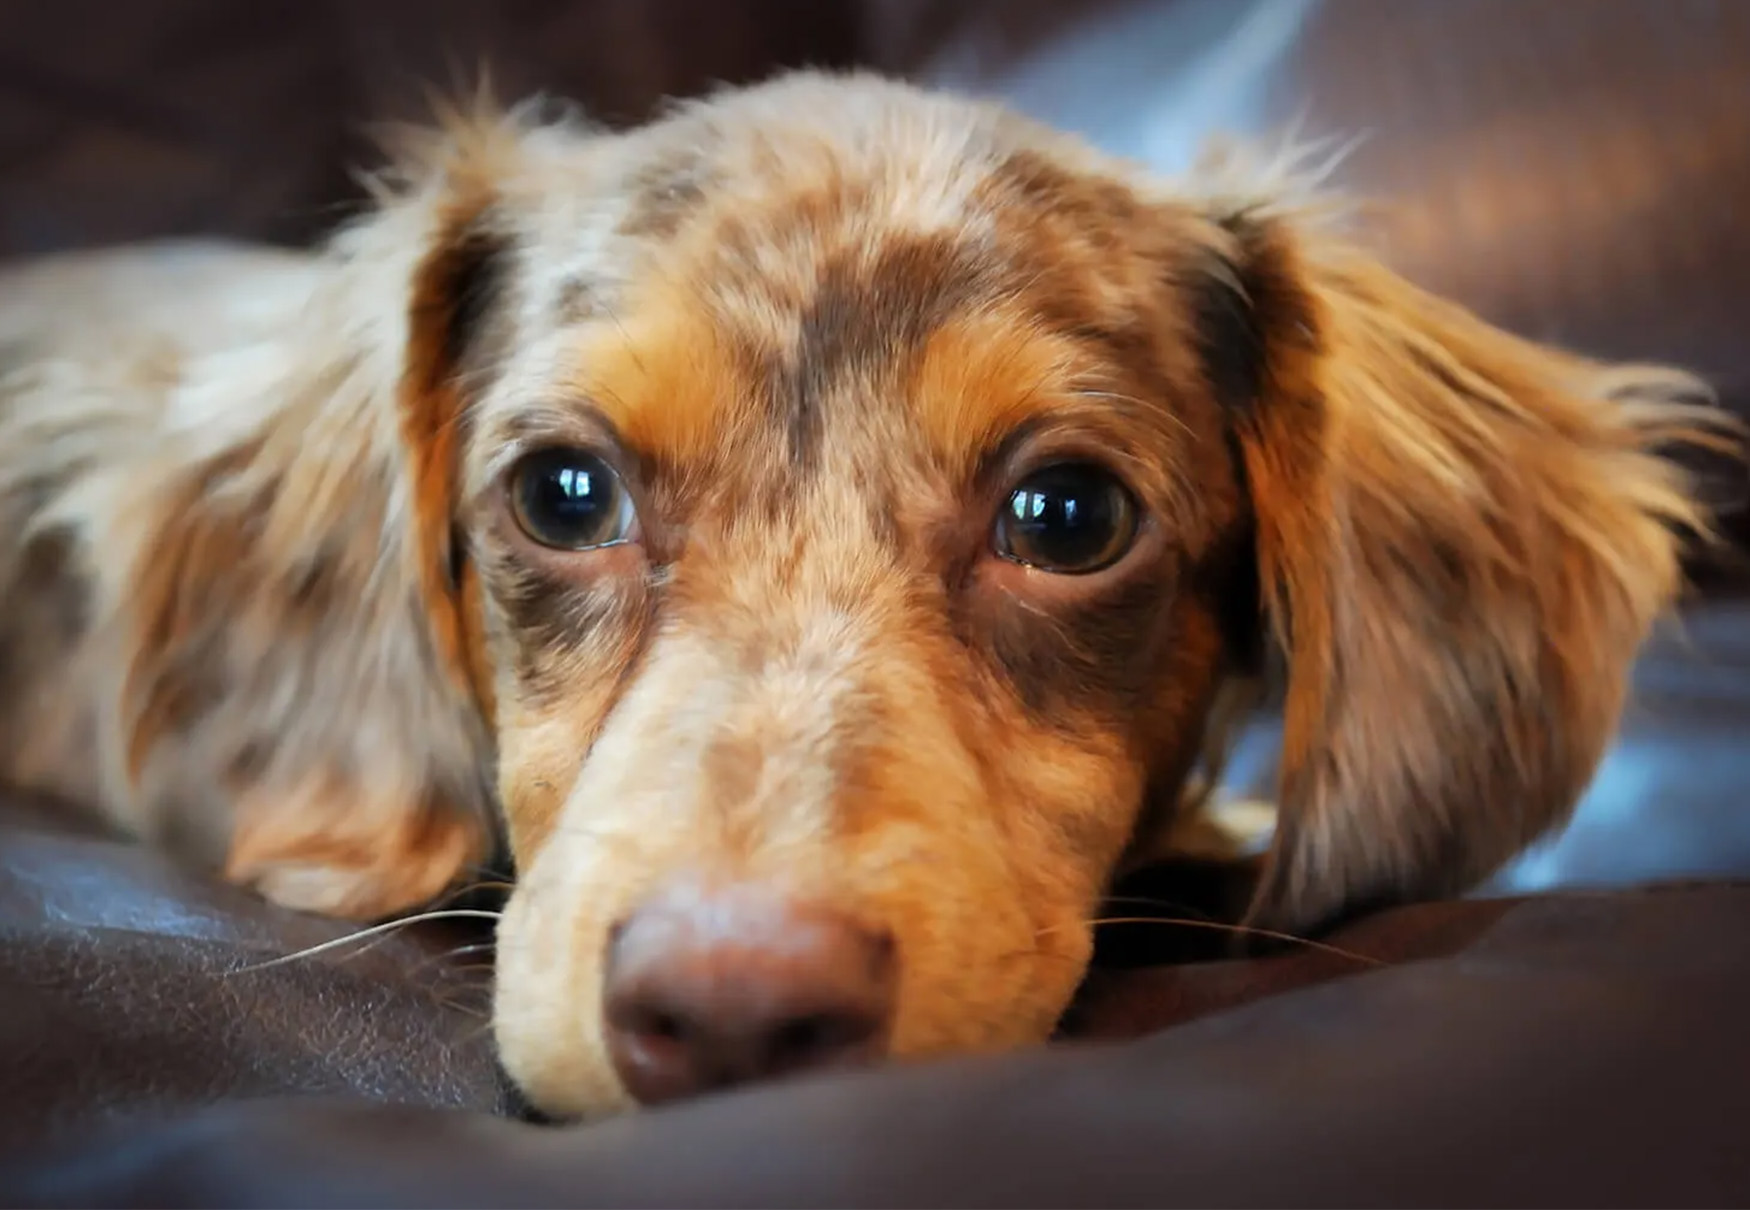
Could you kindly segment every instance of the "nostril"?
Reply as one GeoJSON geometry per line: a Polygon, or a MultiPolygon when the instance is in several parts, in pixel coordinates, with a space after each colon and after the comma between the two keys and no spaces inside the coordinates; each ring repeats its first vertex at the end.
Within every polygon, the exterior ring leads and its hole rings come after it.
{"type": "Polygon", "coordinates": [[[775,1071],[793,1071],[829,1065],[838,1059],[850,1057],[874,1040],[881,1027],[879,1020],[872,1015],[859,1013],[823,1013],[800,1016],[782,1024],[773,1032],[768,1043],[768,1064],[775,1071]]]}
{"type": "Polygon", "coordinates": [[[844,1034],[843,1028],[823,1014],[795,1019],[781,1026],[772,1039],[771,1056],[774,1066],[785,1068],[808,1066],[833,1048],[835,1036],[844,1034]]]}
{"type": "Polygon", "coordinates": [[[689,1042],[697,1028],[682,1011],[677,1011],[658,1000],[633,996],[609,997],[606,1016],[607,1023],[612,1031],[640,1044],[654,1046],[682,1046],[689,1042]]]}
{"type": "Polygon", "coordinates": [[[684,1022],[679,1016],[657,1010],[649,1010],[637,1016],[630,1024],[631,1031],[651,1040],[669,1043],[681,1043],[686,1040],[688,1031],[684,1022]]]}
{"type": "Polygon", "coordinates": [[[895,973],[897,961],[897,943],[892,931],[884,930],[868,934],[867,943],[867,950],[871,973],[878,980],[889,980],[895,973]]]}
{"type": "Polygon", "coordinates": [[[781,1055],[805,1056],[820,1048],[832,1033],[832,1023],[821,1015],[794,1020],[782,1026],[774,1037],[774,1050],[781,1055]]]}

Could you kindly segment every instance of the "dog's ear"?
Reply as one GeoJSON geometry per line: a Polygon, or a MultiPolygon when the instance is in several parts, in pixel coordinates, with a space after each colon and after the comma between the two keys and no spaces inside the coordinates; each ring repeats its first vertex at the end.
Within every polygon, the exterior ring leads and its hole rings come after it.
{"type": "Polygon", "coordinates": [[[397,398],[400,433],[409,459],[408,478],[412,490],[413,536],[433,635],[445,664],[490,717],[493,711],[493,685],[485,657],[479,578],[457,523],[461,456],[469,427],[470,381],[478,382],[496,347],[508,339],[501,327],[508,312],[514,242],[489,174],[469,172],[446,183],[446,197],[435,212],[423,257],[413,273],[408,298],[406,355],[397,398]]]}
{"type": "Polygon", "coordinates": [[[127,511],[140,535],[107,544],[141,552],[115,598],[125,603],[127,658],[120,691],[125,783],[151,828],[192,833],[191,844],[222,859],[226,875],[293,906],[368,919],[425,903],[480,858],[489,840],[492,688],[483,652],[480,583],[457,537],[457,482],[473,390],[506,344],[515,240],[499,196],[516,175],[522,132],[507,122],[484,121],[445,128],[380,186],[378,207],[339,238],[321,264],[321,284],[274,347],[278,376],[206,383],[257,409],[252,430],[218,454],[154,468],[138,489],[142,504],[127,511]]]}
{"type": "Polygon", "coordinates": [[[1263,610],[1286,663],[1278,826],[1250,915],[1263,924],[1306,929],[1366,903],[1453,894],[1479,881],[1571,812],[1615,730],[1636,648],[1679,589],[1681,542],[1705,526],[1680,470],[1654,451],[1674,440],[1708,437],[1705,391],[1691,376],[1657,367],[1601,365],[1514,337],[1408,283],[1365,254],[1285,215],[1240,211],[1214,215],[1219,262],[1209,285],[1221,298],[1209,336],[1212,383],[1225,393],[1254,518],[1263,610]]]}
{"type": "Polygon", "coordinates": [[[555,173],[568,189],[587,176],[606,137],[544,98],[504,111],[484,92],[469,106],[438,105],[437,122],[390,138],[395,171],[384,185],[404,242],[421,250],[406,285],[404,359],[396,400],[401,439],[408,458],[419,572],[436,642],[447,667],[491,720],[495,693],[485,655],[479,571],[468,556],[459,519],[463,453],[470,433],[474,405],[515,341],[523,246],[531,240],[531,180],[555,173]]]}

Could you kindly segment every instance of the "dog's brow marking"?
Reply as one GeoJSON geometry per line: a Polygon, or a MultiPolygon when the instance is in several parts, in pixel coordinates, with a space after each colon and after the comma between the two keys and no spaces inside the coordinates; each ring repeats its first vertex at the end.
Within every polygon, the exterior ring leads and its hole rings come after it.
{"type": "Polygon", "coordinates": [[[602,324],[575,337],[572,352],[576,368],[566,386],[575,396],[594,400],[626,445],[666,466],[701,467],[724,452],[725,439],[732,436],[747,389],[745,369],[735,357],[731,334],[723,332],[685,280],[654,283],[632,298],[620,300],[602,324]]]}
{"type": "Polygon", "coordinates": [[[1061,382],[1068,349],[1060,338],[1034,335],[1012,318],[1001,314],[957,316],[932,330],[910,374],[909,390],[915,417],[932,447],[950,458],[957,473],[965,476],[1011,433],[1051,412],[1057,405],[1047,388],[1061,382]]]}
{"type": "MultiPolygon", "coordinates": [[[[770,345],[759,331],[748,329],[738,343],[749,352],[755,378],[763,382],[792,468],[807,467],[817,462],[820,444],[839,407],[858,407],[859,394],[891,388],[921,352],[932,330],[971,298],[978,281],[973,267],[951,236],[888,231],[872,237],[874,244],[849,244],[827,255],[815,271],[804,300],[795,309],[794,334],[776,356],[763,353],[770,345]]],[[[818,221],[818,216],[807,208],[783,221],[798,223],[818,221]]],[[[758,314],[786,309],[782,298],[774,295],[758,314]]]]}

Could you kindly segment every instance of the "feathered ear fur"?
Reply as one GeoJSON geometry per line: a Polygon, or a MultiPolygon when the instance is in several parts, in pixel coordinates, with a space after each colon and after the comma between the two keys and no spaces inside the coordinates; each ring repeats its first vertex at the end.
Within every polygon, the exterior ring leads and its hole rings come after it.
{"type": "Polygon", "coordinates": [[[1705,527],[1680,470],[1654,450],[1721,431],[1696,379],[1661,367],[1601,365],[1513,337],[1407,283],[1364,254],[1280,214],[1241,210],[1220,215],[1224,288],[1237,288],[1245,342],[1257,356],[1232,418],[1251,495],[1265,611],[1287,664],[1278,827],[1250,915],[1275,927],[1308,928],[1365,902],[1454,894],[1473,885],[1569,814],[1615,731],[1636,649],[1679,590],[1681,541],[1705,527]]]}
{"type": "MultiPolygon", "coordinates": [[[[402,321],[380,331],[397,360],[366,401],[388,494],[376,586],[417,647],[397,689],[430,697],[451,720],[450,737],[437,730],[397,737],[412,775],[388,795],[371,794],[373,836],[338,819],[294,818],[279,807],[239,814],[228,863],[231,875],[248,879],[253,868],[283,869],[288,841],[295,852],[305,840],[330,850],[335,836],[357,835],[358,852],[323,856],[312,884],[324,912],[371,916],[391,913],[428,900],[484,854],[491,810],[493,683],[485,652],[483,605],[477,569],[468,559],[457,516],[461,453],[468,428],[468,381],[481,382],[507,315],[514,242],[502,217],[499,186],[514,177],[524,132],[518,117],[498,114],[484,98],[472,112],[444,110],[435,129],[402,139],[395,174],[374,180],[380,210],[336,246],[355,282],[353,304],[377,302],[402,321]]],[[[347,711],[360,711],[359,693],[338,685],[347,711]]],[[[361,716],[391,727],[372,707],[361,716]]],[[[336,625],[359,626],[359,618],[341,618],[336,625]]],[[[359,803],[343,805],[358,820],[359,803]]]]}
{"type": "MultiPolygon", "coordinates": [[[[123,824],[192,849],[279,902],[336,915],[379,917],[428,901],[484,854],[492,819],[491,691],[481,652],[478,583],[452,540],[457,452],[466,419],[459,381],[499,313],[505,240],[494,225],[495,183],[507,176],[521,136],[511,121],[457,119],[379,186],[378,206],[317,260],[240,265],[248,302],[165,299],[154,318],[165,334],[137,373],[70,358],[8,398],[0,433],[0,516],[27,510],[19,528],[70,543],[90,607],[63,683],[41,692],[80,698],[98,738],[103,799],[123,824]]],[[[90,757],[69,750],[32,779],[51,787],[78,784],[71,766],[90,757]]]]}
{"type": "MultiPolygon", "coordinates": [[[[256,767],[228,766],[233,815],[225,872],[283,902],[332,914],[372,918],[417,906],[439,893],[484,854],[490,830],[490,684],[481,655],[478,584],[453,538],[456,464],[465,418],[457,379],[501,287],[502,241],[489,227],[494,166],[451,142],[459,162],[439,164],[336,243],[337,276],[317,305],[325,314],[300,327],[309,366],[327,367],[332,377],[300,368],[254,442],[222,455],[243,492],[216,490],[204,467],[161,539],[176,581],[143,567],[139,599],[147,612],[129,678],[130,701],[163,701],[168,682],[163,670],[188,663],[192,645],[238,646],[238,614],[257,618],[250,669],[220,682],[230,700],[158,752],[197,751],[221,732],[260,729],[246,743],[266,755],[256,767]],[[163,624],[170,598],[190,602],[198,593],[210,602],[180,627],[163,624]],[[234,549],[251,527],[256,541],[234,549]]],[[[140,768],[150,727],[134,724],[129,767],[140,768]]]]}

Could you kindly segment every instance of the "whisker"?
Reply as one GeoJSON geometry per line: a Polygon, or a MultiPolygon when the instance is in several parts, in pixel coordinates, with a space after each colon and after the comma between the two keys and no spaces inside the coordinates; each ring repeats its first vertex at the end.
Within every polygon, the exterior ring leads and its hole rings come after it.
{"type": "Polygon", "coordinates": [[[317,955],[374,938],[418,923],[447,919],[479,919],[497,921],[503,916],[501,912],[472,909],[441,909],[421,913],[373,926],[285,955],[239,968],[227,974],[236,975],[267,969],[317,955]]]}
{"type": "Polygon", "coordinates": [[[460,967],[449,967],[459,975],[466,975],[473,974],[478,970],[497,970],[500,964],[493,961],[472,961],[460,967]]]}
{"type": "Polygon", "coordinates": [[[434,997],[434,1001],[442,1008],[481,1022],[481,1026],[469,1031],[466,1041],[471,1042],[487,1032],[491,1027],[490,1013],[479,1006],[464,1003],[454,997],[434,997]]]}
{"type": "Polygon", "coordinates": [[[649,371],[640,357],[634,340],[622,323],[613,307],[601,303],[601,308],[618,331],[628,355],[640,373],[649,376],[649,371]]]}
{"type": "MultiPolygon", "coordinates": [[[[433,906],[429,911],[461,910],[446,907],[467,895],[492,885],[510,887],[511,883],[482,881],[450,891],[434,901],[433,906]]],[[[374,950],[386,942],[393,936],[393,932],[384,932],[368,939],[348,959],[355,959],[374,950]]]]}
{"type": "MultiPolygon", "coordinates": [[[[458,958],[477,953],[495,951],[496,941],[485,941],[463,945],[441,953],[434,954],[422,960],[409,970],[409,976],[418,975],[437,965],[451,963],[458,958]]],[[[464,967],[450,969],[469,969],[464,967]]]]}
{"type": "Polygon", "coordinates": [[[459,946],[435,957],[444,960],[451,960],[472,954],[494,951],[497,947],[495,941],[489,940],[459,946]]]}
{"type": "MultiPolygon", "coordinates": [[[[1372,967],[1386,967],[1386,962],[1337,946],[1288,933],[1251,926],[1236,925],[1207,920],[1176,919],[1140,916],[1131,917],[1115,916],[1095,918],[1087,923],[1095,927],[1114,925],[1164,925],[1223,932],[1235,935],[1259,937],[1285,942],[1326,953],[1372,967]]],[[[1055,930],[1047,928],[1040,933],[1047,934],[1055,930]]]]}
{"type": "Polygon", "coordinates": [[[1062,638],[1069,638],[1074,630],[1066,619],[1053,614],[1037,603],[1022,596],[1011,594],[1008,599],[1015,605],[1032,615],[1042,623],[1050,626],[1062,638]]]}
{"type": "Polygon", "coordinates": [[[469,1031],[455,1042],[458,1047],[470,1046],[489,1033],[492,1023],[488,1014],[475,1014],[469,1013],[480,1017],[482,1021],[481,1025],[469,1031]]]}
{"type": "Polygon", "coordinates": [[[1213,921],[1213,916],[1191,904],[1147,896],[1121,895],[1106,895],[1105,902],[1113,904],[1130,904],[1145,907],[1154,907],[1193,914],[1198,920],[1213,921]]]}
{"type": "Polygon", "coordinates": [[[458,886],[439,897],[434,903],[443,904],[482,891],[494,889],[508,891],[514,889],[515,882],[501,878],[483,878],[474,882],[458,886]]]}

